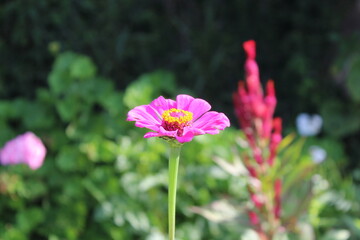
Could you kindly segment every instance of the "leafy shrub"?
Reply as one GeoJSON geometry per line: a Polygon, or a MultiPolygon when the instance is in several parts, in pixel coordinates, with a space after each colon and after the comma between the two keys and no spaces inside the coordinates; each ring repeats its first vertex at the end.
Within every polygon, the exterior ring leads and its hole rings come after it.
{"type": "MultiPolygon", "coordinates": [[[[98,76],[96,66],[89,57],[70,52],[66,52],[58,56],[48,77],[49,88],[38,89],[36,98],[31,101],[21,98],[0,102],[1,113],[0,120],[3,131],[0,138],[2,143],[21,132],[30,129],[43,139],[48,149],[48,155],[42,168],[34,172],[23,166],[3,166],[0,171],[1,193],[0,211],[3,217],[0,221],[0,239],[12,240],[31,239],[157,239],[166,233],[167,199],[167,145],[159,139],[142,140],[142,136],[144,132],[134,128],[131,123],[125,121],[127,111],[135,105],[149,102],[160,94],[167,96],[175,95],[176,86],[173,74],[162,70],[142,75],[123,92],[116,92],[112,82],[105,78],[98,76]]],[[[221,169],[214,169],[212,155],[217,152],[227,153],[227,144],[233,141],[233,130],[218,137],[208,138],[200,137],[191,144],[184,146],[179,189],[178,207],[180,212],[178,219],[178,235],[184,239],[202,239],[208,237],[208,221],[190,211],[192,206],[209,203],[212,199],[226,194],[232,182],[221,174],[221,169]]],[[[222,239],[218,232],[217,239],[222,239]]]]}
{"type": "MultiPolygon", "coordinates": [[[[55,240],[66,239],[163,239],[166,231],[167,173],[167,145],[159,139],[142,140],[142,135],[146,132],[134,128],[132,124],[125,121],[127,111],[133,106],[149,102],[158,95],[173,96],[177,90],[175,78],[171,72],[160,70],[142,75],[123,92],[116,91],[113,82],[99,75],[96,66],[89,57],[66,51],[58,56],[48,77],[48,88],[37,89],[36,96],[32,101],[21,97],[11,100],[0,100],[0,125],[2,130],[0,144],[27,130],[32,130],[45,141],[48,151],[47,158],[42,168],[34,172],[24,166],[8,166],[0,168],[0,211],[2,215],[0,222],[0,239],[8,240],[47,239],[55,240]]],[[[244,240],[251,235],[247,228],[244,208],[247,198],[245,173],[240,171],[233,175],[225,173],[223,159],[233,163],[239,162],[238,151],[246,151],[241,145],[240,131],[230,127],[220,135],[209,137],[199,136],[190,144],[184,146],[181,160],[178,196],[178,217],[177,222],[178,238],[197,240],[203,239],[226,240],[238,239],[242,234],[244,240]],[[215,166],[213,160],[221,164],[215,166]]],[[[328,182],[327,188],[320,188],[314,202],[310,203],[309,211],[304,213],[304,223],[311,223],[317,234],[327,240],[335,231],[347,229],[355,240],[359,236],[358,225],[359,197],[351,179],[343,180],[336,170],[345,161],[337,161],[344,157],[342,144],[330,138],[325,140],[309,139],[307,145],[319,145],[327,150],[331,160],[320,166],[320,180],[317,184],[328,182]]],[[[290,155],[299,156],[294,164],[299,172],[310,161],[308,153],[300,151],[301,144],[296,148],[292,148],[290,155]]]]}
{"type": "Polygon", "coordinates": [[[350,12],[355,8],[355,1],[339,2],[334,0],[328,1],[299,0],[290,2],[278,1],[259,1],[243,0],[229,1],[225,4],[218,0],[207,0],[196,2],[128,0],[116,1],[101,1],[89,0],[77,1],[65,0],[56,2],[43,0],[27,3],[20,0],[0,2],[0,97],[7,99],[15,99],[20,96],[32,99],[36,98],[38,88],[47,86],[46,78],[51,68],[53,57],[63,51],[72,50],[91,56],[97,64],[100,75],[109,77],[117,89],[124,90],[139,75],[160,68],[171,70],[181,81],[177,83],[180,88],[192,88],[196,95],[216,102],[218,109],[233,118],[230,94],[242,74],[240,68],[242,56],[241,42],[251,38],[258,41],[260,50],[259,63],[263,71],[262,79],[266,80],[270,76],[274,78],[280,102],[277,111],[287,125],[291,125],[296,115],[302,111],[320,113],[325,117],[325,134],[335,135],[346,142],[351,161],[350,167],[356,166],[360,153],[357,149],[359,136],[359,86],[357,66],[359,34],[356,21],[345,21],[351,16],[350,12]],[[354,34],[344,34],[353,29],[354,34]]]}

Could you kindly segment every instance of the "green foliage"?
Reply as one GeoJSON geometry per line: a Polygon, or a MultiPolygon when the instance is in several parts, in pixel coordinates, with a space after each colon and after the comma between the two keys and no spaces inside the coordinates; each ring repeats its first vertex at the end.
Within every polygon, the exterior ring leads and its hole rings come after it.
{"type": "Polygon", "coordinates": [[[174,96],[176,88],[175,83],[174,75],[172,73],[165,71],[157,71],[152,73],[141,75],[137,81],[132,83],[127,87],[126,92],[124,96],[124,102],[127,107],[131,109],[135,107],[135,106],[147,104],[152,101],[154,96],[159,96],[163,92],[167,95],[174,96]]]}
{"type": "Polygon", "coordinates": [[[356,132],[360,129],[360,121],[358,121],[358,116],[360,116],[360,109],[352,108],[348,106],[345,106],[341,103],[337,101],[329,101],[324,103],[321,110],[321,115],[325,118],[324,124],[324,128],[329,135],[341,138],[356,132]]]}
{"type": "MultiPolygon", "coordinates": [[[[164,70],[159,70],[142,75],[122,92],[116,91],[114,82],[98,75],[97,67],[89,57],[71,52],[64,52],[57,57],[48,78],[48,88],[38,88],[33,101],[23,97],[0,101],[0,144],[22,132],[32,130],[43,139],[48,149],[48,154],[45,163],[41,169],[33,171],[24,166],[3,166],[0,170],[0,213],[0,239],[9,240],[48,239],[52,240],[101,239],[164,239],[167,227],[167,145],[160,139],[141,139],[146,130],[135,128],[133,124],[125,121],[127,111],[137,105],[146,104],[160,95],[173,97],[178,91],[174,73],[164,70]]],[[[290,223],[295,211],[302,210],[295,216],[301,220],[295,232],[304,234],[308,228],[323,240],[333,239],[340,240],[347,234],[353,239],[359,238],[359,191],[350,178],[343,178],[339,172],[345,161],[344,145],[337,140],[358,128],[354,120],[359,113],[342,108],[336,103],[328,102],[323,113],[324,118],[333,120],[324,122],[326,131],[332,128],[334,138],[299,140],[290,137],[285,139],[277,167],[271,176],[281,174],[286,178],[284,190],[295,190],[283,198],[285,215],[290,223]],[[329,156],[324,164],[316,167],[306,150],[312,145],[318,145],[326,149],[329,156]],[[309,195],[313,201],[306,201],[309,195]],[[314,173],[318,174],[318,178],[313,178],[314,173]]],[[[218,135],[210,136],[199,136],[190,144],[185,144],[181,155],[177,211],[177,236],[181,239],[188,240],[212,239],[216,240],[249,239],[254,235],[249,229],[246,212],[248,196],[246,189],[247,174],[239,158],[240,153],[247,150],[238,130],[231,128],[218,135]]],[[[354,181],[360,181],[359,177],[354,172],[354,181]]],[[[289,239],[298,239],[290,234],[289,239]]]]}
{"type": "Polygon", "coordinates": [[[360,55],[355,55],[353,60],[352,63],[349,75],[347,79],[347,87],[349,90],[350,94],[352,98],[355,102],[360,103],[360,59],[360,55]]]}
{"type": "MultiPolygon", "coordinates": [[[[44,165],[35,172],[23,165],[3,166],[0,170],[0,211],[2,217],[0,221],[0,239],[8,240],[47,239],[89,239],[163,239],[167,230],[167,182],[167,149],[166,142],[160,139],[143,139],[144,130],[135,128],[132,123],[126,122],[126,113],[132,106],[148,103],[159,95],[169,96],[175,94],[176,84],[172,73],[162,70],[142,75],[128,87],[125,92],[118,92],[111,81],[97,75],[96,66],[88,57],[70,52],[66,52],[58,56],[48,77],[49,88],[38,89],[35,99],[30,101],[23,98],[0,102],[0,122],[2,126],[1,143],[26,130],[32,130],[45,141],[48,152],[44,165]]],[[[230,130],[216,136],[203,136],[184,146],[181,159],[178,198],[178,216],[177,223],[178,235],[185,239],[199,240],[204,238],[223,239],[221,234],[214,231],[220,227],[209,226],[207,220],[191,211],[192,206],[206,204],[226,193],[230,187],[238,192],[233,181],[225,177],[221,169],[214,168],[212,157],[215,153],[227,154],[227,146],[233,141],[235,130],[230,130]]]]}
{"type": "MultiPolygon", "coordinates": [[[[295,220],[300,221],[293,227],[296,235],[289,239],[299,239],[295,236],[301,236],[300,239],[318,239],[325,240],[357,239],[359,235],[358,229],[355,225],[356,219],[359,209],[358,198],[355,193],[357,191],[352,179],[350,176],[342,176],[341,172],[346,157],[344,149],[344,144],[335,139],[329,138],[324,139],[315,137],[306,139],[302,138],[294,138],[294,135],[288,135],[282,143],[282,149],[280,153],[279,158],[282,168],[287,165],[287,174],[285,174],[284,187],[284,196],[283,200],[284,208],[284,219],[290,226],[295,220]],[[311,148],[315,146],[322,147],[326,153],[326,157],[324,162],[318,163],[314,162],[311,155],[311,148]]],[[[280,170],[275,170],[279,174],[283,174],[280,170]]]]}
{"type": "MultiPolygon", "coordinates": [[[[242,66],[244,57],[242,42],[251,38],[257,40],[259,52],[257,59],[262,70],[262,80],[274,79],[279,102],[277,112],[288,127],[299,112],[325,112],[325,132],[346,140],[353,165],[357,165],[357,160],[360,152],[356,150],[359,136],[359,128],[355,122],[359,115],[359,79],[358,75],[359,55],[359,35],[355,19],[345,21],[355,7],[355,1],[350,1],[340,4],[335,0],[324,1],[302,0],[287,2],[277,0],[271,1],[234,0],[223,3],[218,0],[193,1],[184,3],[179,1],[149,1],[145,0],[99,1],[92,0],[74,1],[70,0],[54,1],[40,0],[26,3],[22,0],[13,0],[0,2],[0,98],[13,99],[20,97],[35,99],[39,87],[45,87],[48,83],[55,92],[66,86],[70,75],[78,80],[90,78],[98,72],[103,76],[110,78],[113,85],[123,91],[136,77],[159,68],[170,70],[179,80],[177,86],[182,89],[191,88],[195,95],[211,100],[216,99],[217,108],[234,119],[231,102],[231,95],[239,79],[243,78],[242,66]],[[84,56],[75,60],[71,54],[61,56],[68,59],[59,64],[59,69],[72,61],[77,61],[63,76],[56,74],[46,81],[54,56],[69,50],[83,53],[93,58],[97,68],[84,56]],[[356,114],[346,114],[341,118],[343,112],[325,105],[330,101],[334,101],[349,113],[356,109],[356,114]],[[334,131],[334,125],[339,126],[339,132],[334,131]],[[349,31],[355,34],[342,34],[349,31]]],[[[80,110],[71,103],[74,99],[69,98],[56,105],[63,119],[69,120],[80,110]]],[[[116,111],[115,103],[122,97],[114,96],[103,98],[116,111]]],[[[78,83],[70,92],[83,85],[78,83]]]]}
{"type": "Polygon", "coordinates": [[[352,33],[341,37],[338,43],[338,49],[336,57],[333,61],[331,67],[331,77],[336,81],[336,95],[329,92],[326,97],[324,96],[325,101],[322,101],[318,103],[320,111],[324,118],[324,131],[325,133],[345,142],[346,144],[346,148],[349,158],[348,169],[356,169],[359,165],[359,161],[360,151],[358,147],[359,143],[360,123],[360,94],[360,75],[359,68],[360,64],[359,37],[360,36],[358,31],[353,31],[352,33]]]}
{"type": "MultiPolygon", "coordinates": [[[[286,136],[279,147],[279,153],[274,166],[269,171],[261,180],[261,185],[265,192],[273,192],[271,183],[275,177],[283,180],[282,207],[282,221],[286,231],[286,235],[280,235],[274,239],[309,240],[321,239],[326,240],[358,239],[359,235],[358,219],[357,215],[359,211],[358,196],[358,190],[349,176],[344,178],[341,174],[342,165],[346,157],[343,144],[335,139],[311,138],[306,139],[299,137],[292,133],[286,136]],[[326,152],[326,157],[323,163],[316,163],[311,154],[311,149],[315,146],[323,148],[326,152]]],[[[243,152],[249,148],[244,140],[244,136],[238,132],[233,132],[231,138],[235,139],[239,148],[235,148],[234,142],[229,145],[233,146],[232,151],[222,152],[215,152],[215,162],[230,175],[223,177],[232,179],[231,182],[236,182],[235,192],[231,185],[225,198],[221,199],[216,199],[209,205],[195,208],[194,211],[214,223],[220,223],[221,231],[224,237],[229,230],[230,234],[236,232],[245,240],[256,239],[256,233],[249,228],[246,213],[249,206],[249,197],[247,193],[238,189],[246,189],[245,183],[251,183],[251,179],[247,176],[247,172],[239,159],[243,152]]]]}

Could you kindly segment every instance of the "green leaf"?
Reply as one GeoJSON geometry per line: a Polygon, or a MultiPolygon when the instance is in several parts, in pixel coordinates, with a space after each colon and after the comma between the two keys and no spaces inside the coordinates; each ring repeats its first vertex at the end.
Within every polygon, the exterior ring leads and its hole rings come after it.
{"type": "Polygon", "coordinates": [[[59,100],[56,106],[56,107],[60,116],[63,121],[69,121],[75,118],[76,114],[79,112],[80,108],[80,107],[75,98],[66,98],[63,100],[59,100]]]}
{"type": "Polygon", "coordinates": [[[10,102],[6,101],[1,101],[0,104],[0,118],[7,118],[8,116],[8,114],[10,110],[11,106],[10,102]]]}
{"type": "Polygon", "coordinates": [[[21,230],[25,232],[29,232],[30,231],[44,220],[44,215],[42,210],[38,208],[29,208],[31,209],[26,209],[22,211],[19,212],[16,217],[17,221],[17,224],[21,230]]]}
{"type": "Polygon", "coordinates": [[[46,110],[47,110],[45,106],[37,102],[27,102],[26,107],[23,112],[22,116],[24,123],[24,124],[27,129],[48,129],[52,126],[54,125],[55,120],[53,115],[49,114],[46,110]]]}
{"type": "Polygon", "coordinates": [[[91,139],[93,140],[82,144],[80,147],[81,151],[86,154],[89,159],[93,161],[114,161],[118,147],[114,142],[101,138],[97,137],[99,138],[91,139]]]}
{"type": "Polygon", "coordinates": [[[327,101],[329,102],[324,102],[320,111],[324,119],[324,130],[329,134],[336,137],[341,137],[354,132],[358,131],[360,128],[360,123],[359,119],[360,113],[354,106],[350,105],[346,105],[340,102],[334,101],[327,101]]]}
{"type": "Polygon", "coordinates": [[[349,75],[347,79],[347,87],[352,99],[358,103],[360,103],[360,55],[356,55],[353,59],[351,69],[349,73],[349,75]]]}
{"type": "Polygon", "coordinates": [[[49,75],[48,80],[50,87],[51,91],[52,91],[57,94],[59,94],[63,92],[68,88],[72,81],[69,74],[69,69],[71,65],[75,60],[77,56],[75,53],[67,52],[62,54],[57,58],[49,75]]]}
{"type": "Polygon", "coordinates": [[[70,52],[66,52],[58,56],[54,64],[51,73],[49,74],[48,81],[50,86],[50,90],[57,94],[67,93],[68,88],[72,85],[74,81],[78,80],[82,80],[91,78],[95,76],[97,70],[95,65],[89,57],[70,52]]]}
{"type": "Polygon", "coordinates": [[[175,91],[176,88],[174,75],[171,72],[159,70],[154,72],[142,75],[135,81],[128,86],[125,92],[124,97],[124,103],[128,108],[132,108],[139,105],[148,104],[155,98],[164,93],[172,95],[175,91]]]}
{"type": "Polygon", "coordinates": [[[90,78],[95,76],[97,70],[96,67],[92,61],[89,57],[85,56],[78,55],[75,60],[70,66],[70,77],[72,78],[85,79],[90,78]]]}
{"type": "Polygon", "coordinates": [[[78,169],[79,162],[82,161],[83,156],[82,156],[74,146],[67,146],[63,148],[59,154],[56,159],[56,163],[59,168],[64,171],[77,171],[78,169]]]}
{"type": "Polygon", "coordinates": [[[3,240],[28,240],[27,236],[26,236],[27,234],[21,231],[18,230],[20,229],[13,227],[9,227],[5,230],[7,231],[2,231],[0,234],[0,239],[3,240]]]}
{"type": "Polygon", "coordinates": [[[114,92],[113,94],[107,95],[100,99],[99,100],[103,107],[108,111],[114,116],[118,115],[123,109],[124,108],[122,98],[123,100],[123,95],[119,93],[114,92]]]}

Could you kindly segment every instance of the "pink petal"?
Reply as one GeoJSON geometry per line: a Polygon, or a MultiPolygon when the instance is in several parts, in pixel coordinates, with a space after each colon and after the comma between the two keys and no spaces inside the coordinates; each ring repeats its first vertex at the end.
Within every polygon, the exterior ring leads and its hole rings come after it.
{"type": "Polygon", "coordinates": [[[190,142],[193,138],[195,136],[193,132],[191,131],[187,131],[186,133],[184,132],[185,133],[181,136],[176,136],[176,139],[181,143],[190,142]]]}
{"type": "Polygon", "coordinates": [[[190,104],[187,111],[189,111],[193,113],[193,120],[195,121],[205,113],[209,111],[211,109],[211,105],[206,101],[202,99],[196,98],[190,104]]]}
{"type": "Polygon", "coordinates": [[[183,135],[181,136],[176,136],[176,139],[180,142],[182,143],[191,141],[193,138],[194,137],[198,135],[202,135],[206,133],[201,129],[190,127],[184,127],[183,131],[183,135]]]}
{"type": "Polygon", "coordinates": [[[157,132],[149,132],[145,134],[144,137],[145,138],[155,137],[159,137],[161,135],[157,132]]]}
{"type": "Polygon", "coordinates": [[[127,122],[128,121],[136,121],[135,125],[142,128],[144,127],[152,130],[157,131],[160,125],[161,125],[161,121],[156,110],[152,107],[148,105],[142,105],[136,107],[128,112],[127,122]]]}
{"type": "Polygon", "coordinates": [[[162,116],[163,111],[173,108],[176,108],[176,103],[174,100],[170,99],[166,99],[162,96],[159,97],[151,102],[150,105],[158,114],[160,118],[161,114],[162,116]]]}
{"type": "Polygon", "coordinates": [[[219,130],[224,130],[225,128],[230,126],[230,122],[228,118],[223,113],[219,113],[214,111],[211,111],[206,113],[193,123],[193,128],[200,129],[209,134],[215,134],[219,133],[219,130]]]}
{"type": "Polygon", "coordinates": [[[194,99],[193,97],[189,96],[190,95],[181,94],[176,97],[177,109],[180,109],[188,111],[188,108],[190,104],[194,99]]]}
{"type": "Polygon", "coordinates": [[[198,118],[203,114],[211,109],[211,105],[206,101],[202,99],[196,98],[194,98],[188,95],[182,94],[183,95],[178,95],[176,99],[177,104],[177,108],[180,109],[194,113],[193,114],[193,119],[195,120],[198,118]]]}
{"type": "Polygon", "coordinates": [[[166,130],[161,126],[159,127],[157,132],[150,132],[145,134],[144,137],[145,138],[155,137],[159,137],[164,136],[173,137],[177,136],[177,131],[168,131],[166,130]]]}
{"type": "Polygon", "coordinates": [[[159,129],[159,132],[160,136],[166,136],[173,137],[177,136],[177,130],[175,131],[169,131],[165,129],[161,126],[159,129]]]}
{"type": "Polygon", "coordinates": [[[195,128],[191,128],[191,130],[190,130],[195,136],[199,135],[203,135],[206,134],[205,131],[201,130],[203,129],[195,128]]]}

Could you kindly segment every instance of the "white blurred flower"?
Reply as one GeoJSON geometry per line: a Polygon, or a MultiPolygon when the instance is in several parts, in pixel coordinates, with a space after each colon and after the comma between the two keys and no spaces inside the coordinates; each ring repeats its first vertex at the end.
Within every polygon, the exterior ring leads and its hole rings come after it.
{"type": "Polygon", "coordinates": [[[321,116],[317,114],[311,115],[310,115],[306,113],[302,113],[298,115],[296,119],[296,123],[297,129],[300,135],[305,136],[312,136],[316,135],[320,132],[323,122],[323,120],[321,116]]]}
{"type": "Polygon", "coordinates": [[[165,234],[163,234],[156,229],[153,230],[155,231],[153,231],[147,236],[146,240],[164,240],[167,238],[163,235],[165,234]]]}
{"type": "Polygon", "coordinates": [[[318,146],[312,146],[309,148],[310,154],[312,159],[315,164],[319,164],[325,160],[327,155],[327,154],[326,150],[318,146]]]}
{"type": "Polygon", "coordinates": [[[318,174],[314,174],[316,175],[312,176],[312,179],[311,179],[314,185],[313,192],[315,194],[322,192],[328,189],[330,185],[328,181],[320,175],[318,174]]]}

